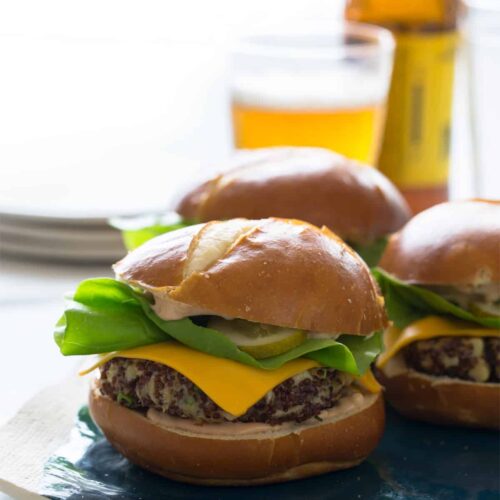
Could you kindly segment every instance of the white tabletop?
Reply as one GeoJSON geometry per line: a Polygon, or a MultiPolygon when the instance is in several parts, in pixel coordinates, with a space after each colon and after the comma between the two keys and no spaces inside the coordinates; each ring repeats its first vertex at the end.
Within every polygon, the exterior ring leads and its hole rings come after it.
{"type": "Polygon", "coordinates": [[[91,267],[74,267],[49,264],[18,262],[2,258],[0,262],[0,318],[4,345],[2,349],[2,361],[0,365],[0,375],[2,394],[2,403],[0,407],[0,424],[12,416],[25,401],[45,386],[56,383],[62,378],[68,376],[76,376],[76,367],[80,359],[61,356],[56,345],[52,339],[53,328],[60,316],[63,308],[63,295],[74,288],[79,281],[89,276],[110,276],[110,270],[105,268],[91,267]]]}

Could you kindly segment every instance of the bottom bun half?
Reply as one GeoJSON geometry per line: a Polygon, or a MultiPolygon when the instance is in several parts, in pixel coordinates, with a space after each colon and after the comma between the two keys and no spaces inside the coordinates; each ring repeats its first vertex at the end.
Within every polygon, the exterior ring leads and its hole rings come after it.
{"type": "Polygon", "coordinates": [[[403,356],[399,355],[389,361],[385,367],[377,370],[377,377],[385,389],[385,398],[397,411],[408,417],[433,423],[492,429],[500,429],[500,384],[490,383],[479,383],[445,377],[431,376],[411,369],[406,366],[403,356]]]}
{"type": "Polygon", "coordinates": [[[211,424],[199,426],[188,424],[188,429],[174,425],[179,419],[166,418],[164,422],[154,421],[144,413],[126,408],[101,395],[97,387],[93,387],[90,393],[89,402],[92,417],[112,445],[132,462],[142,467],[171,479],[189,483],[211,485],[253,485],[283,482],[317,475],[358,465],[370,454],[377,445],[383,433],[385,418],[383,399],[380,394],[365,394],[356,398],[356,404],[346,408],[339,412],[332,411],[320,422],[271,426],[264,424],[211,424]],[[248,432],[249,427],[240,435],[233,430],[244,426],[254,426],[256,432],[248,432]],[[219,425],[218,431],[211,434],[210,429],[219,425]]]}

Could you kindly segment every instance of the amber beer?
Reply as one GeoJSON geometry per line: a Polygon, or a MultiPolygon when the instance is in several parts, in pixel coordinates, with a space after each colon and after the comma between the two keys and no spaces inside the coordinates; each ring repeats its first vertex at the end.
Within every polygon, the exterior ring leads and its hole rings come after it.
{"type": "Polygon", "coordinates": [[[379,25],[391,30],[396,37],[396,49],[393,73],[387,109],[387,119],[379,162],[379,167],[402,191],[414,212],[418,212],[432,205],[448,199],[448,175],[454,62],[457,39],[457,23],[459,0],[347,0],[346,15],[347,20],[379,25]]]}
{"type": "Polygon", "coordinates": [[[329,104],[326,102],[319,106],[291,102],[287,105],[279,102],[265,104],[257,100],[253,102],[234,98],[232,106],[234,141],[237,148],[251,148],[284,145],[309,146],[325,147],[364,162],[373,163],[377,159],[384,118],[384,104],[382,100],[360,104],[338,103],[329,104]]]}
{"type": "Polygon", "coordinates": [[[374,163],[378,155],[385,116],[385,106],[393,60],[394,41],[390,32],[379,27],[369,27],[351,23],[346,23],[336,27],[329,25],[301,34],[255,37],[233,55],[233,75],[231,91],[234,143],[237,148],[251,148],[275,146],[301,146],[324,147],[364,162],[374,163]]]}

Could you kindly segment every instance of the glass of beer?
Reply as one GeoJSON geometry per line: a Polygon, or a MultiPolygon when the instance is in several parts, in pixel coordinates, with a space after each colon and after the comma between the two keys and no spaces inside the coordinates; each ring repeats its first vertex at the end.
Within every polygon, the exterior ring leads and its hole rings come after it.
{"type": "Polygon", "coordinates": [[[231,90],[234,143],[237,148],[252,148],[274,146],[308,146],[325,147],[360,161],[372,164],[376,164],[384,125],[385,105],[392,68],[394,42],[391,33],[383,28],[353,23],[345,23],[321,33],[315,32],[255,36],[241,41],[232,54],[232,73],[231,90]]]}

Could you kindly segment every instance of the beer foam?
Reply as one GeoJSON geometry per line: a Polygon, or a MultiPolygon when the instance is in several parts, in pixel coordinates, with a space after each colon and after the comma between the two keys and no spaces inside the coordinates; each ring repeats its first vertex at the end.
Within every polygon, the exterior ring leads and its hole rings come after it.
{"type": "Polygon", "coordinates": [[[312,110],[346,109],[380,105],[385,99],[389,82],[388,78],[381,78],[379,74],[374,75],[356,72],[341,72],[337,72],[297,74],[280,72],[257,75],[240,75],[233,81],[232,90],[232,96],[233,102],[246,106],[294,110],[312,110]]]}

